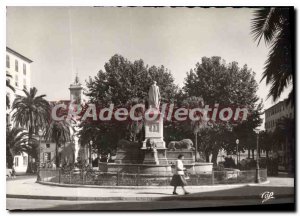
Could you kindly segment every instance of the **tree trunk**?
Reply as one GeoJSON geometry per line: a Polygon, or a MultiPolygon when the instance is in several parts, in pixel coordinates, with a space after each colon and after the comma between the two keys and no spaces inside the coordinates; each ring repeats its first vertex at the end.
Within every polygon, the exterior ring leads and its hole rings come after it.
{"type": "Polygon", "coordinates": [[[286,135],[285,144],[284,154],[285,160],[285,166],[287,171],[289,172],[289,162],[288,147],[288,138],[286,135]]]}
{"type": "MultiPolygon", "coordinates": [[[[13,151],[11,151],[13,150],[9,148],[9,152],[11,157],[9,162],[8,160],[7,162],[9,165],[10,166],[6,168],[12,168],[12,167],[14,164],[14,157],[15,155],[13,151]]],[[[9,159],[8,157],[7,160],[9,159]]]]}
{"type": "Polygon", "coordinates": [[[210,163],[208,162],[210,162],[209,158],[210,154],[207,152],[205,152],[205,156],[206,162],[210,163]]]}
{"type": "MultiPolygon", "coordinates": [[[[33,173],[33,169],[32,166],[33,166],[32,162],[32,158],[31,151],[28,151],[28,161],[26,173],[30,174],[33,173]]],[[[33,147],[32,139],[33,135],[33,132],[31,124],[32,120],[31,116],[30,118],[30,125],[28,129],[28,146],[29,146],[33,147]]],[[[39,162],[40,161],[36,160],[36,163],[39,164],[39,162]]],[[[33,149],[34,152],[34,147],[33,149]]]]}
{"type": "Polygon", "coordinates": [[[91,168],[92,166],[92,147],[90,143],[89,145],[89,164],[91,168]]]}
{"type": "Polygon", "coordinates": [[[252,159],[254,159],[254,149],[250,150],[252,151],[252,159]]]}
{"type": "Polygon", "coordinates": [[[215,165],[217,165],[217,161],[219,150],[213,150],[212,154],[212,158],[211,162],[215,165]]]}
{"type": "Polygon", "coordinates": [[[198,159],[197,156],[198,148],[197,137],[197,133],[195,133],[195,161],[196,163],[198,159]]]}
{"type": "Polygon", "coordinates": [[[55,153],[55,162],[57,169],[59,166],[59,161],[58,148],[58,144],[60,143],[56,142],[55,153]]]}
{"type": "Polygon", "coordinates": [[[250,155],[251,147],[250,142],[248,142],[248,143],[248,157],[250,160],[251,154],[250,155]]]}

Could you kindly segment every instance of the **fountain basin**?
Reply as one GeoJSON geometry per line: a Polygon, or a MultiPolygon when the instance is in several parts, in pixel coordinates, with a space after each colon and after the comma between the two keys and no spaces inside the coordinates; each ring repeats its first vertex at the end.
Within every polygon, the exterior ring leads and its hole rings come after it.
{"type": "Polygon", "coordinates": [[[104,172],[113,172],[118,173],[116,172],[125,173],[132,173],[149,174],[163,176],[171,176],[172,172],[171,165],[166,165],[146,164],[133,164],[125,163],[121,164],[117,163],[106,163],[100,162],[99,165],[99,171],[104,172]]]}
{"type": "MultiPolygon", "coordinates": [[[[174,171],[174,167],[173,169],[171,165],[161,164],[163,165],[149,164],[129,164],[125,163],[121,164],[117,163],[108,163],[100,162],[99,165],[99,171],[104,172],[113,172],[118,173],[116,172],[125,173],[133,173],[148,174],[162,176],[169,176],[173,175],[174,171]]],[[[188,173],[192,174],[196,174],[211,173],[213,168],[213,163],[193,163],[191,164],[183,164],[186,168],[188,173]]]]}

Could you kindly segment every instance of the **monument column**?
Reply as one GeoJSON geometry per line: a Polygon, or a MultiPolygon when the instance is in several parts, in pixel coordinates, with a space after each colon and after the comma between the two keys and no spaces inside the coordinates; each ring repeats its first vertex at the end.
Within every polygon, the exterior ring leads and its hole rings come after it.
{"type": "MultiPolygon", "coordinates": [[[[70,89],[70,102],[72,107],[70,108],[74,108],[76,107],[72,105],[81,105],[82,101],[82,92],[83,88],[80,82],[77,73],[75,79],[74,83],[70,84],[69,91],[70,89]]],[[[74,147],[75,151],[75,163],[79,155],[78,154],[80,147],[80,145],[78,135],[79,129],[77,119],[76,122],[73,122],[71,123],[74,129],[73,140],[74,147]]]]}
{"type": "Polygon", "coordinates": [[[148,95],[149,105],[149,109],[145,113],[145,139],[143,143],[143,147],[141,149],[145,151],[145,157],[143,163],[146,164],[168,164],[166,156],[166,148],[165,143],[163,139],[163,117],[160,112],[159,108],[160,100],[160,94],[159,89],[154,80],[154,84],[150,87],[148,95]]]}

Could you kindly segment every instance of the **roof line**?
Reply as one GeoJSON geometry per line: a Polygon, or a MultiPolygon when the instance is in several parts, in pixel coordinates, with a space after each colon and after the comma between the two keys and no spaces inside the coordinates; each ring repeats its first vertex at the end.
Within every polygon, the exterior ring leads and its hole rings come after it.
{"type": "Polygon", "coordinates": [[[12,49],[6,46],[6,51],[7,51],[17,56],[30,63],[34,62],[30,59],[21,54],[16,51],[15,51],[12,49]]]}

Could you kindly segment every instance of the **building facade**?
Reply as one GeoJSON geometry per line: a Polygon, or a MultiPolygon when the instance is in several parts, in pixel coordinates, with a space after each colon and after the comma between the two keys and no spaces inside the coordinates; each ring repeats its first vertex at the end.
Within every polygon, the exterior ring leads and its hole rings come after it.
{"type": "MultiPolygon", "coordinates": [[[[279,102],[273,106],[265,110],[265,130],[270,133],[272,133],[275,131],[278,121],[282,119],[283,118],[287,118],[294,119],[294,108],[284,100],[279,102]]],[[[292,152],[293,147],[293,143],[289,143],[286,141],[282,143],[281,144],[278,150],[277,154],[274,154],[274,157],[278,157],[278,170],[281,171],[288,171],[293,170],[293,162],[294,152],[292,152]]]]}
{"type": "Polygon", "coordinates": [[[294,109],[291,105],[286,103],[286,100],[279,102],[273,106],[265,110],[265,128],[267,132],[272,132],[275,130],[277,122],[284,117],[293,119],[294,117],[294,109]]]}
{"type": "MultiPolygon", "coordinates": [[[[68,164],[72,164],[77,161],[77,157],[86,158],[88,157],[88,147],[81,147],[79,140],[78,133],[81,128],[78,127],[80,123],[76,118],[71,121],[72,130],[70,130],[71,134],[71,140],[68,142],[60,144],[62,145],[57,149],[57,153],[60,160],[59,163],[60,166],[68,164]],[[79,152],[80,148],[82,150],[79,152]],[[85,153],[82,155],[81,153],[85,153]]],[[[83,100],[83,87],[79,80],[77,74],[74,82],[70,84],[69,88],[70,92],[70,100],[61,100],[57,102],[49,101],[52,107],[58,104],[64,104],[69,110],[73,108],[72,104],[82,104],[83,100]]],[[[56,162],[56,143],[50,142],[44,141],[46,140],[41,140],[40,153],[40,159],[42,167],[52,167],[56,162]]],[[[78,106],[73,106],[76,107],[78,106]]]]}
{"type": "Polygon", "coordinates": [[[54,163],[55,163],[56,151],[56,144],[53,142],[49,142],[41,141],[40,146],[40,153],[39,151],[41,166],[44,167],[48,167],[54,163]]]}
{"type": "Polygon", "coordinates": [[[30,89],[31,83],[31,78],[30,80],[31,74],[30,65],[33,61],[21,54],[15,51],[10,48],[6,47],[6,73],[12,76],[8,79],[10,80],[10,84],[14,87],[16,91],[15,92],[9,91],[7,92],[11,101],[13,101],[16,95],[20,95],[25,96],[23,89],[30,89]]]}
{"type": "MultiPolygon", "coordinates": [[[[26,96],[22,89],[30,89],[31,83],[31,78],[30,80],[31,73],[30,66],[33,61],[23,55],[12,49],[6,46],[6,74],[11,75],[7,78],[10,84],[15,90],[15,92],[8,88],[6,93],[9,99],[10,103],[10,107],[6,111],[6,120],[8,125],[14,126],[14,122],[10,119],[13,114],[11,107],[12,104],[17,95],[26,96]]],[[[28,156],[25,152],[21,154],[14,157],[14,164],[15,170],[17,174],[21,173],[25,173],[28,165],[28,156]]]]}

